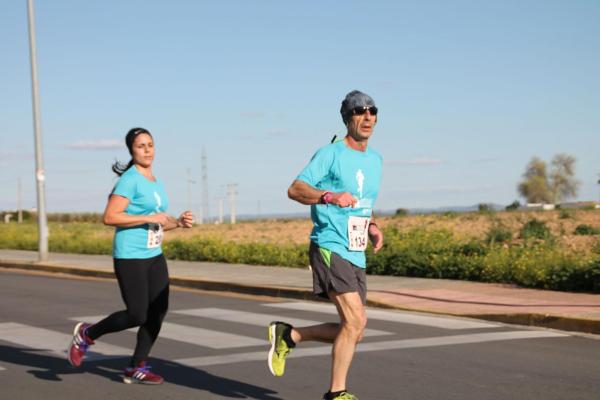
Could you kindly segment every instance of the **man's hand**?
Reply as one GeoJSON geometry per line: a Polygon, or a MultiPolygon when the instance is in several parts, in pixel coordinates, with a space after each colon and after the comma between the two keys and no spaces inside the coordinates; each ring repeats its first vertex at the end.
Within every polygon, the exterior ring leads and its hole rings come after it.
{"type": "Polygon", "coordinates": [[[377,225],[373,224],[371,224],[368,229],[369,239],[370,239],[373,246],[373,252],[376,253],[382,248],[383,244],[383,234],[382,232],[377,225]]]}
{"type": "Polygon", "coordinates": [[[357,202],[357,200],[353,195],[348,192],[336,192],[338,193],[333,193],[332,197],[329,203],[336,205],[343,208],[348,207],[354,207],[357,202]]]}

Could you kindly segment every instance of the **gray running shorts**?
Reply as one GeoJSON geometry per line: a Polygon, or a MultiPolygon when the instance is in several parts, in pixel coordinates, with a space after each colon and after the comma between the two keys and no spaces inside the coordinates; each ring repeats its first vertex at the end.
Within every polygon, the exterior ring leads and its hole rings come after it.
{"type": "Polygon", "coordinates": [[[333,291],[339,293],[358,292],[363,304],[366,304],[367,285],[366,282],[366,270],[356,266],[335,253],[320,249],[318,245],[311,241],[309,249],[309,258],[313,276],[313,293],[319,297],[328,298],[328,292],[333,291]]]}

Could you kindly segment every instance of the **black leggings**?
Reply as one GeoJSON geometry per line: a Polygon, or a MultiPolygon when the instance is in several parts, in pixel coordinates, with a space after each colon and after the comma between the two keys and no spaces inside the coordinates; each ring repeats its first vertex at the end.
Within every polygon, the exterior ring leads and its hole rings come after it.
{"type": "Polygon", "coordinates": [[[140,327],[137,334],[137,342],[130,366],[137,366],[141,361],[145,361],[159,333],[163,320],[168,308],[169,294],[169,279],[166,261],[162,254],[148,259],[114,259],[114,268],[123,300],[127,308],[112,314],[87,329],[87,334],[93,341],[105,334],[122,331],[136,326],[140,327]]]}

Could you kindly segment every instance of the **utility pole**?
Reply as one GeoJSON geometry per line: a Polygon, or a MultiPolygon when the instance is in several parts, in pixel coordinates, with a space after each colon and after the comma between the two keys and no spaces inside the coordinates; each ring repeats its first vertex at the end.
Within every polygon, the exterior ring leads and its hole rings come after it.
{"type": "Polygon", "coordinates": [[[209,202],[208,183],[207,160],[206,148],[203,145],[201,156],[201,164],[202,186],[202,218],[201,222],[208,222],[210,218],[209,213],[209,202]]]}
{"type": "Polygon", "coordinates": [[[192,198],[191,191],[191,185],[196,183],[191,177],[191,169],[187,167],[187,210],[190,211],[192,210],[192,203],[191,196],[192,198]]]}
{"type": "Polygon", "coordinates": [[[230,223],[235,225],[236,221],[236,207],[235,200],[237,184],[233,183],[235,184],[227,184],[227,189],[229,198],[230,206],[230,223]]]}
{"type": "Polygon", "coordinates": [[[216,200],[218,200],[219,208],[219,217],[218,221],[220,225],[221,224],[223,223],[224,203],[224,198],[222,197],[220,197],[216,200]]]}
{"type": "Polygon", "coordinates": [[[37,201],[39,242],[38,240],[39,261],[46,261],[48,258],[48,232],[45,202],[45,174],[43,162],[42,141],[40,117],[39,94],[37,75],[37,62],[35,38],[35,24],[33,4],[33,0],[28,0],[28,10],[29,42],[31,69],[32,91],[34,134],[36,165],[37,201]]]}
{"type": "Polygon", "coordinates": [[[22,206],[21,204],[22,200],[22,193],[21,178],[19,177],[17,181],[17,210],[18,216],[17,221],[19,224],[22,223],[23,219],[22,206]]]}
{"type": "MultiPolygon", "coordinates": [[[[599,186],[599,204],[600,202],[600,179],[597,181],[597,182],[599,186]]],[[[599,176],[600,177],[600,173],[599,176]]]]}

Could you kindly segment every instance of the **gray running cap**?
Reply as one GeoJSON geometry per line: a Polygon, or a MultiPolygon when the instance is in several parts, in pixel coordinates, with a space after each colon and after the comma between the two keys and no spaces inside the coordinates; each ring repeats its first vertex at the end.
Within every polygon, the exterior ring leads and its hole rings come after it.
{"type": "Polygon", "coordinates": [[[344,124],[346,125],[351,116],[351,112],[354,108],[359,107],[371,107],[375,106],[375,102],[371,97],[364,93],[357,90],[353,90],[347,94],[345,98],[342,102],[340,111],[344,124]]]}

